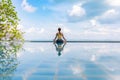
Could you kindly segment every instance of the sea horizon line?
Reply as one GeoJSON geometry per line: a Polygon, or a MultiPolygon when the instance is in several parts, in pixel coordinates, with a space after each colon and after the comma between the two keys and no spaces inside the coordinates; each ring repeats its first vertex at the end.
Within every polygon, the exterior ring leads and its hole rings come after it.
{"type": "MultiPolygon", "coordinates": [[[[120,41],[117,41],[113,40],[115,41],[111,40],[69,40],[66,42],[71,43],[120,43],[120,41]]],[[[25,40],[25,42],[54,42],[51,40],[25,40]]]]}

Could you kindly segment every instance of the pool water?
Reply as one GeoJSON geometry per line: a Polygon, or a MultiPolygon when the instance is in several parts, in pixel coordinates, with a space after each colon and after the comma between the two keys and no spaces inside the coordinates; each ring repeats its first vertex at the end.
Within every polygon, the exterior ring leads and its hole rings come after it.
{"type": "MultiPolygon", "coordinates": [[[[120,78],[120,63],[119,65],[120,59],[120,43],[69,43],[61,45],[59,45],[51,43],[37,43],[25,42],[23,46],[19,51],[13,50],[17,52],[14,55],[12,51],[12,50],[10,50],[12,53],[8,52],[7,48],[9,48],[10,47],[6,47],[4,51],[0,51],[0,80],[119,80],[120,78]],[[5,53],[5,57],[4,55],[5,53]]],[[[0,50],[2,50],[4,49],[2,46],[0,50]]]]}

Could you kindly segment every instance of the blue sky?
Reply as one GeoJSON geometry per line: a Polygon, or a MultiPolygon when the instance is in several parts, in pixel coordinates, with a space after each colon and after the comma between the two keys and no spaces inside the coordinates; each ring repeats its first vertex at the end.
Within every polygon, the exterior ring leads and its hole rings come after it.
{"type": "Polygon", "coordinates": [[[12,0],[13,4],[16,8],[17,13],[18,11],[18,16],[21,20],[18,27],[19,27],[19,29],[25,32],[24,36],[26,40],[53,40],[56,33],[58,27],[61,27],[65,37],[68,39],[66,40],[120,40],[119,36],[120,34],[120,10],[120,1],[118,0],[12,0]]]}

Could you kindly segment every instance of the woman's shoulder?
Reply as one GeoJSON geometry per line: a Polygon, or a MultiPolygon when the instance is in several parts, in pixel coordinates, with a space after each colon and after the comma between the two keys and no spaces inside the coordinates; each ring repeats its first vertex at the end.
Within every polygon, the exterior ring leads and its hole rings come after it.
{"type": "Polygon", "coordinates": [[[57,32],[59,33],[56,33],[56,35],[60,35],[58,34],[62,35],[64,34],[60,32],[61,33],[57,32]]]}

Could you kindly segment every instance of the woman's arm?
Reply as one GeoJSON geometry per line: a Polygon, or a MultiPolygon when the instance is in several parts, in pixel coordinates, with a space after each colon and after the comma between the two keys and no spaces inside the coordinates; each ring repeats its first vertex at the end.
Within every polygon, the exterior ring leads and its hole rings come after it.
{"type": "Polygon", "coordinates": [[[66,40],[63,34],[62,34],[65,44],[66,42],[66,40]]]}
{"type": "Polygon", "coordinates": [[[54,39],[54,43],[55,43],[57,36],[57,32],[56,35],[54,39]]]}

